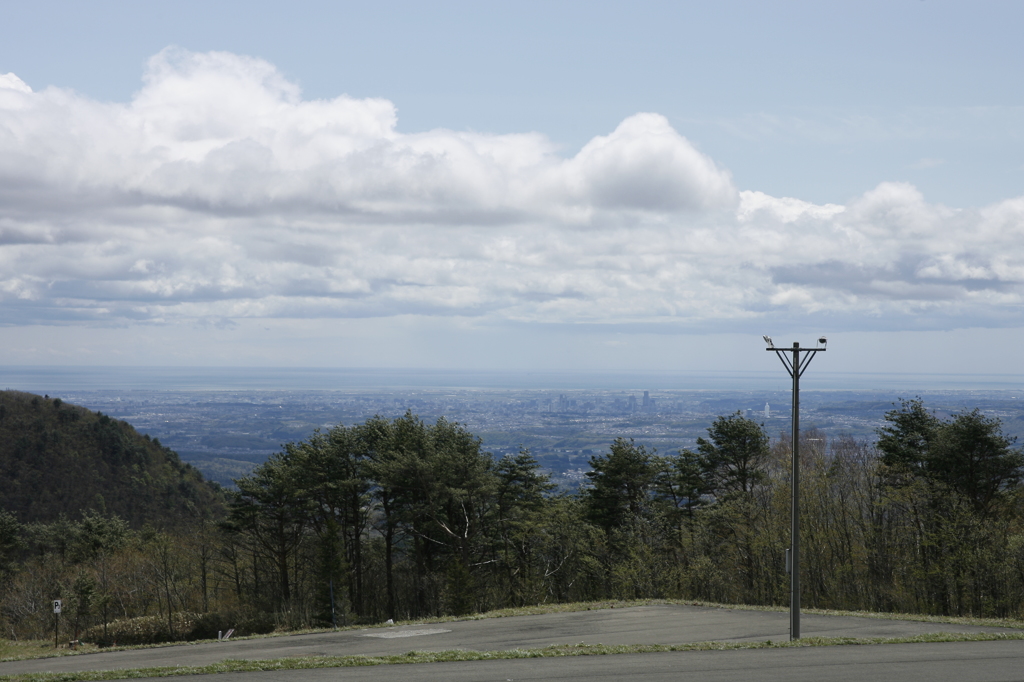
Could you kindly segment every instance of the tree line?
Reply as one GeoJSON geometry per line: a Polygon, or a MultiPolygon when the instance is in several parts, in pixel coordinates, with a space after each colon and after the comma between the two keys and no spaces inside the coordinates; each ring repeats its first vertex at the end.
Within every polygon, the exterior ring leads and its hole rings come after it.
{"type": "MultiPolygon", "coordinates": [[[[663,455],[625,438],[613,441],[607,452],[591,457],[585,484],[577,491],[556,490],[529,452],[495,459],[464,426],[442,419],[430,424],[410,414],[333,428],[287,446],[239,481],[225,518],[174,531],[134,530],[117,518],[94,513],[77,520],[20,526],[10,514],[0,513],[0,570],[4,575],[0,621],[10,637],[43,637],[52,630],[51,599],[63,596],[79,628],[110,640],[113,625],[148,616],[173,637],[187,634],[175,614],[193,614],[195,621],[243,624],[251,630],[378,622],[552,602],[653,598],[775,605],[787,604],[791,444],[787,434],[771,440],[761,424],[736,414],[716,418],[694,448],[663,455]]],[[[908,400],[888,412],[875,444],[805,431],[801,451],[803,605],[809,607],[982,616],[1022,616],[1024,588],[1024,512],[1021,479],[1024,456],[1002,432],[1000,422],[973,410],[940,420],[918,400],[908,400]]]]}

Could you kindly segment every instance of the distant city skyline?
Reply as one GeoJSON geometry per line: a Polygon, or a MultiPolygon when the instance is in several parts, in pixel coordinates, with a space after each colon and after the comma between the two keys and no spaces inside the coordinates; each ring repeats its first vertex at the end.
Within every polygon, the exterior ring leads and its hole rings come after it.
{"type": "MultiPolygon", "coordinates": [[[[89,382],[48,395],[124,420],[172,449],[225,486],[286,444],[308,438],[316,429],[327,430],[339,424],[352,426],[376,415],[392,419],[410,411],[430,424],[441,417],[463,424],[482,439],[484,448],[497,457],[514,454],[527,447],[562,485],[575,486],[584,480],[590,456],[605,452],[615,438],[630,438],[665,455],[694,446],[715,418],[738,412],[763,425],[770,439],[787,438],[790,432],[789,387],[761,386],[738,390],[614,387],[563,388],[509,387],[344,387],[309,389],[240,386],[225,388],[222,376],[217,391],[186,386],[143,388],[139,382],[113,389],[89,382]],[[777,402],[783,408],[766,413],[766,408],[777,402]]],[[[816,430],[822,438],[873,442],[887,412],[901,397],[918,396],[941,418],[967,410],[980,409],[987,417],[1000,419],[1005,436],[1016,437],[1024,430],[1024,391],[992,390],[917,390],[910,394],[891,388],[884,390],[803,390],[801,425],[808,437],[816,430]]]]}
{"type": "Polygon", "coordinates": [[[808,343],[827,333],[831,352],[807,372],[966,376],[1024,376],[1024,100],[1017,83],[1024,66],[1018,35],[1024,4],[894,1],[817,3],[527,2],[504,6],[465,2],[413,3],[62,2],[0,4],[8,32],[0,47],[0,334],[7,366],[221,367],[551,371],[769,372],[775,369],[759,338],[808,343]]]}

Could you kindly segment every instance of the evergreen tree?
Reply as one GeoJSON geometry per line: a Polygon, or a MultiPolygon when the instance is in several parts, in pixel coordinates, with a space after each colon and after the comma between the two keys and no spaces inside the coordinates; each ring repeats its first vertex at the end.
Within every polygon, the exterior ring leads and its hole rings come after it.
{"type": "Polygon", "coordinates": [[[967,499],[977,513],[987,516],[992,510],[993,505],[1005,492],[1019,484],[1024,463],[1024,453],[1010,448],[1015,440],[1003,436],[999,419],[986,417],[977,409],[956,415],[952,420],[940,425],[928,456],[927,465],[928,475],[967,499]]]}
{"type": "Polygon", "coordinates": [[[618,438],[611,444],[609,454],[591,456],[590,461],[591,471],[586,473],[590,483],[584,494],[587,505],[589,519],[607,532],[623,524],[629,515],[640,515],[650,512],[651,495],[659,469],[654,452],[650,452],[642,445],[636,445],[632,439],[618,438]]]}
{"type": "Polygon", "coordinates": [[[230,506],[228,529],[248,534],[259,548],[270,558],[276,577],[276,590],[272,593],[271,605],[279,610],[288,606],[292,598],[292,566],[295,552],[303,538],[303,532],[311,515],[311,501],[306,497],[293,468],[289,467],[287,458],[276,454],[254,470],[251,475],[237,480],[238,491],[230,506]]]}
{"type": "Polygon", "coordinates": [[[765,480],[765,468],[770,456],[768,438],[760,424],[744,417],[738,412],[733,415],[718,417],[708,429],[708,439],[698,438],[697,443],[700,460],[692,465],[704,469],[704,480],[714,495],[721,498],[732,495],[748,496],[755,486],[765,480]]]}
{"type": "Polygon", "coordinates": [[[526,605],[536,600],[543,592],[542,581],[543,573],[537,570],[538,555],[550,520],[545,512],[549,507],[547,496],[555,487],[540,470],[539,462],[525,448],[517,454],[502,458],[495,465],[496,489],[492,539],[497,579],[503,581],[510,601],[516,605],[526,605]]]}
{"type": "Polygon", "coordinates": [[[882,455],[880,459],[891,471],[890,475],[925,475],[926,463],[940,423],[938,419],[924,408],[922,399],[918,398],[911,400],[901,400],[899,408],[886,413],[884,417],[887,425],[877,430],[879,438],[877,444],[882,455]]]}
{"type": "Polygon", "coordinates": [[[888,425],[879,429],[878,447],[882,454],[881,462],[890,468],[889,483],[898,487],[909,485],[916,479],[947,492],[961,496],[969,502],[976,513],[990,515],[994,502],[1020,481],[1024,464],[1024,453],[1010,448],[1015,441],[1003,435],[999,419],[986,417],[978,410],[960,413],[944,421],[926,411],[920,399],[902,401],[899,408],[885,414],[888,425]]]}

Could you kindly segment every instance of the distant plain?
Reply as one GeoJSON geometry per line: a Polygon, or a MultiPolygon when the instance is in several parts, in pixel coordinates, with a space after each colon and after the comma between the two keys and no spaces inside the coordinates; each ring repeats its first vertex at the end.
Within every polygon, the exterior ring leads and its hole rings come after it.
{"type": "MultiPolygon", "coordinates": [[[[790,431],[791,383],[780,366],[777,372],[664,372],[553,373],[392,370],[206,368],[0,367],[0,386],[51,396],[120,418],[172,448],[211,479],[229,486],[287,443],[306,439],[314,430],[359,423],[375,415],[394,417],[409,411],[430,422],[442,417],[462,423],[483,440],[484,448],[499,457],[528,447],[558,484],[571,489],[583,480],[590,456],[604,452],[615,437],[626,437],[666,454],[694,446],[714,417],[739,411],[762,422],[773,439],[790,431]]],[[[801,383],[801,426],[806,434],[816,428],[825,439],[848,437],[871,443],[885,413],[901,398],[919,397],[940,416],[977,408],[1001,421],[1006,436],[1024,436],[1024,376],[816,374],[813,365],[801,383]]]]}

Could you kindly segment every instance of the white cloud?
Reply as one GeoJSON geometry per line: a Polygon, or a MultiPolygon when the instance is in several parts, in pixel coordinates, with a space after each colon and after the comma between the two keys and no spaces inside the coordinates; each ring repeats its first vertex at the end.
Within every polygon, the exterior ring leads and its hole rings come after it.
{"type": "Polygon", "coordinates": [[[827,315],[834,323],[856,329],[1003,324],[1021,311],[1024,271],[1017,254],[1024,239],[1024,198],[968,212],[930,203],[911,185],[885,182],[841,207],[735,189],[730,176],[656,114],[637,114],[566,159],[540,134],[491,135],[443,130],[402,133],[393,103],[380,99],[308,100],[269,63],[231,54],[165,50],[150,61],[142,88],[129,103],[102,103],[54,87],[36,92],[11,73],[0,77],[0,309],[7,324],[161,322],[283,317],[473,316],[522,322],[669,325],[728,331],[770,315],[775,320],[827,315]]]}
{"type": "Polygon", "coordinates": [[[794,198],[787,197],[781,198],[773,197],[758,191],[742,191],[740,195],[740,203],[737,213],[737,218],[742,222],[750,222],[761,218],[768,217],[786,223],[792,223],[804,218],[827,220],[844,211],[845,207],[835,204],[817,205],[794,198]]]}
{"type": "Polygon", "coordinates": [[[13,73],[0,74],[0,93],[7,91],[19,93],[26,93],[30,94],[32,92],[31,88],[13,73]]]}

